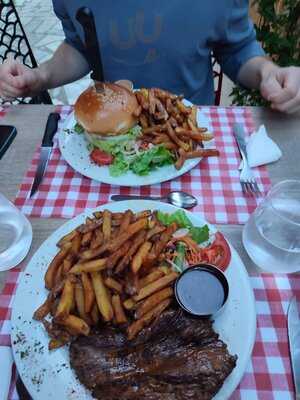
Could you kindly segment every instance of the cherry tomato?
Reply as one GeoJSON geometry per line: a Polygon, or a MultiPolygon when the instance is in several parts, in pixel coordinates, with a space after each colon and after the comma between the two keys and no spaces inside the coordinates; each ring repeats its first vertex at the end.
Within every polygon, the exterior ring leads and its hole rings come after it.
{"type": "Polygon", "coordinates": [[[106,165],[110,165],[111,164],[113,160],[113,156],[110,154],[103,151],[99,149],[94,149],[90,154],[90,158],[91,158],[93,162],[100,166],[106,165]]]}
{"type": "Polygon", "coordinates": [[[231,259],[231,253],[230,248],[226,240],[223,235],[218,231],[215,236],[215,240],[210,246],[203,250],[203,260],[214,265],[215,265],[223,271],[227,269],[231,259]]]}

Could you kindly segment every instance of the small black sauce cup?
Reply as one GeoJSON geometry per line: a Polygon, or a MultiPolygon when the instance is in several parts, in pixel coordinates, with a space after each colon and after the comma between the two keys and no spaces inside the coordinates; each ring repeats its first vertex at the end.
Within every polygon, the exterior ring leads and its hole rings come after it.
{"type": "MultiPolygon", "coordinates": [[[[209,317],[213,315],[219,314],[223,309],[228,298],[229,292],[229,285],[226,277],[222,271],[217,267],[211,264],[198,264],[194,266],[187,268],[177,279],[174,286],[174,290],[176,299],[181,308],[188,313],[196,317],[209,317]],[[203,310],[200,312],[196,312],[192,308],[192,304],[190,307],[185,303],[184,305],[182,287],[183,281],[187,274],[196,274],[200,272],[203,276],[203,272],[210,274],[210,281],[216,280],[215,282],[216,284],[214,289],[211,285],[204,288],[203,285],[198,292],[190,293],[190,299],[194,296],[202,296],[200,297],[211,295],[209,296],[213,296],[212,290],[218,288],[217,290],[223,290],[223,300],[219,306],[216,310],[212,312],[207,310],[203,310]]],[[[188,290],[188,286],[186,282],[185,290],[188,290]]],[[[214,294],[220,296],[220,292],[214,294]]]]}

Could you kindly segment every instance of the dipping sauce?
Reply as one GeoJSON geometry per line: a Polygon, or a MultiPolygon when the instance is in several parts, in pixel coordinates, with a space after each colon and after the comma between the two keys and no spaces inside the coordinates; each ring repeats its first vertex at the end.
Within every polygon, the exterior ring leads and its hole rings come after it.
{"type": "Polygon", "coordinates": [[[180,306],[193,315],[202,316],[208,316],[214,314],[221,309],[228,297],[228,283],[226,277],[218,268],[208,264],[205,264],[200,266],[188,268],[177,280],[175,286],[175,292],[176,298],[180,306]]]}

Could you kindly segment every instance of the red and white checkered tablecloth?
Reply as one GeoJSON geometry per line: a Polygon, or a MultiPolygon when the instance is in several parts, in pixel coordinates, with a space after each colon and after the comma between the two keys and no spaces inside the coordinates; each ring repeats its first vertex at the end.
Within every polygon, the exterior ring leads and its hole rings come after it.
{"type": "MultiPolygon", "coordinates": [[[[256,340],[251,359],[240,384],[232,396],[230,400],[294,400],[294,392],[289,353],[286,316],[289,300],[295,295],[300,299],[300,275],[282,275],[263,274],[250,276],[250,280],[255,294],[257,317],[257,329],[256,340]]],[[[10,345],[10,332],[11,326],[10,321],[13,296],[16,290],[18,281],[23,274],[19,274],[20,268],[9,271],[6,284],[0,297],[0,345],[10,345]]],[[[9,400],[18,400],[15,388],[16,375],[14,370],[13,378],[11,383],[9,400]]]]}
{"type": "MultiPolygon", "coordinates": [[[[247,131],[251,132],[255,128],[250,110],[246,108],[231,108],[201,107],[203,111],[211,122],[215,139],[215,145],[220,150],[221,156],[202,160],[200,164],[189,172],[178,178],[171,181],[145,187],[136,188],[112,186],[89,179],[76,172],[64,161],[58,148],[56,139],[44,178],[35,197],[29,200],[29,194],[35,173],[39,156],[39,148],[35,152],[34,157],[21,185],[15,204],[27,215],[39,217],[61,217],[70,218],[80,213],[87,208],[93,208],[101,204],[108,202],[111,194],[135,194],[161,196],[165,195],[171,190],[184,190],[196,196],[199,204],[193,211],[202,214],[210,223],[243,224],[256,207],[257,203],[255,198],[244,196],[240,187],[238,166],[240,162],[240,157],[231,128],[234,122],[239,122],[243,123],[247,131]]],[[[262,191],[266,192],[270,185],[270,180],[265,166],[253,169],[262,191]]],[[[73,109],[68,106],[58,107],[61,114],[61,127],[66,117],[73,109]]]]}

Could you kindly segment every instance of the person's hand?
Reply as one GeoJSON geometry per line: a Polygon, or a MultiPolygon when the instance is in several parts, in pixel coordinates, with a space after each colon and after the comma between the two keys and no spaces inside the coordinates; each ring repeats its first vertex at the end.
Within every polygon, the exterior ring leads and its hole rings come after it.
{"type": "Polygon", "coordinates": [[[273,64],[266,67],[262,74],[260,89],[262,96],[267,100],[271,102],[271,107],[279,111],[289,113],[293,113],[300,110],[300,67],[292,67],[280,68],[273,64]]]}
{"type": "Polygon", "coordinates": [[[0,67],[0,94],[1,98],[7,101],[11,101],[18,97],[32,96],[40,91],[42,86],[42,79],[37,69],[32,69],[26,66],[11,58],[8,58],[0,67]]]}

